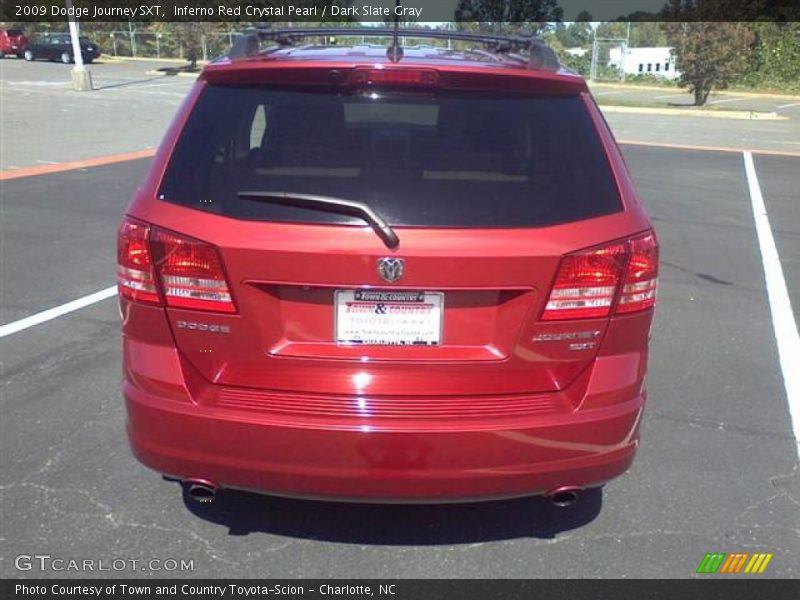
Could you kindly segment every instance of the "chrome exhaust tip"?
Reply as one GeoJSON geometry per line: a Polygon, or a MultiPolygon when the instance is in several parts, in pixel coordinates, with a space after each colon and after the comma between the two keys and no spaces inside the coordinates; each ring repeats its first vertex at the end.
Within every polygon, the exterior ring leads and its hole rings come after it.
{"type": "Polygon", "coordinates": [[[575,486],[563,486],[553,489],[545,494],[553,505],[562,508],[571,507],[577,503],[583,490],[579,487],[575,486]]]}
{"type": "Polygon", "coordinates": [[[184,481],[187,494],[192,500],[202,504],[208,504],[215,500],[219,487],[218,485],[208,480],[200,479],[189,479],[184,481]]]}

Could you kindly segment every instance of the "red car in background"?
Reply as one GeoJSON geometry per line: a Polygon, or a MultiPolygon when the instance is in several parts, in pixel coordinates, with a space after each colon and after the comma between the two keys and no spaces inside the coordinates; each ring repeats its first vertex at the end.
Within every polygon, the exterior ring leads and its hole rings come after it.
{"type": "Polygon", "coordinates": [[[652,226],[609,129],[581,77],[559,67],[553,51],[536,39],[441,32],[400,31],[403,37],[448,37],[486,49],[457,51],[435,46],[295,45],[313,35],[361,36],[362,30],[263,30],[242,38],[231,55],[206,67],[177,115],[118,231],[118,280],[122,321],[127,432],[136,458],[158,472],[185,482],[189,496],[210,502],[219,488],[236,488],[288,496],[367,501],[457,501],[545,494],[561,505],[573,504],[583,489],[600,485],[628,470],[638,445],[658,269],[658,247],[652,226]],[[263,39],[280,42],[263,51],[257,47],[263,39]]]}
{"type": "Polygon", "coordinates": [[[13,55],[19,58],[24,58],[24,52],[28,45],[28,38],[21,29],[0,29],[0,58],[4,58],[7,55],[13,55]]]}

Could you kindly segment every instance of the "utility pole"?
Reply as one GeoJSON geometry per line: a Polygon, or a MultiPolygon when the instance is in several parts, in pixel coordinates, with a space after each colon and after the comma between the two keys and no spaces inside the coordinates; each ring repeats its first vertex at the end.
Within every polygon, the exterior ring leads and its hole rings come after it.
{"type": "Polygon", "coordinates": [[[132,23],[129,19],[128,24],[129,34],[131,50],[131,54],[134,58],[137,54],[137,49],[135,35],[132,23]]]}
{"type": "Polygon", "coordinates": [[[78,29],[74,14],[74,9],[72,0],[65,0],[65,4],[68,12],[68,23],[71,41],[73,61],[75,65],[71,72],[72,86],[75,91],[91,91],[93,87],[92,82],[91,74],[84,64],[81,49],[78,29]]]}
{"type": "Polygon", "coordinates": [[[627,57],[629,53],[631,30],[631,23],[632,22],[628,21],[627,26],[626,38],[624,44],[621,49],[620,65],[621,77],[622,82],[626,82],[626,77],[627,57]]]}

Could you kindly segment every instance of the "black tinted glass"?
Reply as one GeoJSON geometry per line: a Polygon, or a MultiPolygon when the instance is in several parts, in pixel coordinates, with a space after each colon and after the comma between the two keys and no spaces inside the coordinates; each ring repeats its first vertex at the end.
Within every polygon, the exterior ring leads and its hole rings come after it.
{"type": "Polygon", "coordinates": [[[237,197],[237,191],[280,191],[340,197],[367,203],[392,225],[458,227],[524,227],[564,223],[621,211],[619,195],[596,130],[580,97],[526,97],[493,95],[376,93],[353,95],[211,85],[203,92],[179,139],[160,189],[162,199],[237,218],[316,223],[361,223],[358,219],[311,209],[275,205],[237,197]]]}

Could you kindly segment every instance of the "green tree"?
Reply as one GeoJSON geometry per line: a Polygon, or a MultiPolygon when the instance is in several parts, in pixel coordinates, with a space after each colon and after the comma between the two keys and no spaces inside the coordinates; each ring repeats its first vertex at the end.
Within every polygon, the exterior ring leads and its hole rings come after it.
{"type": "Polygon", "coordinates": [[[599,39],[625,39],[627,35],[627,23],[621,22],[602,22],[597,26],[596,33],[596,37],[599,39]]]}
{"type": "Polygon", "coordinates": [[[563,66],[579,73],[584,76],[589,76],[591,60],[591,53],[589,49],[585,49],[585,53],[581,56],[572,54],[566,51],[566,46],[560,41],[558,30],[546,32],[541,36],[544,42],[548,44],[556,53],[560,62],[563,66]]]}
{"type": "Polygon", "coordinates": [[[691,19],[698,21],[712,21],[724,18],[729,22],[751,22],[763,20],[767,14],[771,19],[781,22],[800,20],[800,4],[795,0],[668,0],[660,14],[663,19],[675,21],[687,21],[691,19]]]}
{"type": "Polygon", "coordinates": [[[631,23],[630,39],[629,43],[630,47],[655,47],[668,45],[664,23],[653,21],[639,21],[631,23]]]}
{"type": "Polygon", "coordinates": [[[773,22],[760,22],[752,25],[756,40],[749,71],[743,76],[739,82],[750,87],[795,91],[800,90],[800,22],[777,23],[773,22]]]}
{"type": "Polygon", "coordinates": [[[644,47],[663,46],[667,45],[667,38],[664,23],[655,21],[635,21],[630,14],[627,20],[602,23],[597,28],[597,38],[629,39],[629,47],[644,47]]]}
{"type": "Polygon", "coordinates": [[[189,63],[189,69],[196,69],[197,61],[202,57],[203,41],[203,36],[214,31],[216,24],[207,22],[187,21],[175,22],[170,24],[170,30],[175,40],[183,50],[183,56],[189,63]]]}
{"type": "Polygon", "coordinates": [[[557,24],[555,30],[555,34],[561,44],[565,47],[587,47],[591,42],[593,32],[591,26],[588,22],[574,22],[566,26],[562,23],[557,24]]]}
{"type": "Polygon", "coordinates": [[[418,19],[410,15],[405,16],[401,17],[396,17],[391,11],[389,15],[384,16],[383,21],[384,27],[394,27],[396,19],[398,22],[398,27],[416,27],[418,24],[418,19]]]}
{"type": "Polygon", "coordinates": [[[676,68],[681,71],[680,84],[687,86],[694,95],[694,105],[699,106],[704,105],[711,91],[715,89],[724,89],[748,69],[754,38],[751,28],[748,24],[735,22],[674,22],[665,25],[668,40],[676,56],[676,68]]]}
{"type": "Polygon", "coordinates": [[[482,31],[514,33],[533,29],[542,30],[548,22],[560,22],[564,12],[555,0],[459,0],[455,13],[454,18],[462,29],[473,29],[476,23],[482,31]]]}

